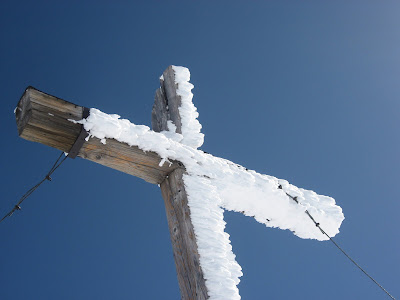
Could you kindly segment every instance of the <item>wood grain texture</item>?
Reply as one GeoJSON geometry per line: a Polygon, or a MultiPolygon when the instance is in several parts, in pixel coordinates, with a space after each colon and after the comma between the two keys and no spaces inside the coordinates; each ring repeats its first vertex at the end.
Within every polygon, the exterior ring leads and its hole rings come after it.
{"type": "Polygon", "coordinates": [[[165,205],[173,251],[181,295],[181,299],[207,299],[208,295],[202,270],[200,265],[196,239],[191,221],[187,195],[182,178],[185,171],[182,169],[175,169],[164,181],[161,185],[161,190],[165,205]]]}
{"type": "MultiPolygon", "coordinates": [[[[205,283],[204,275],[199,262],[200,258],[198,251],[197,243],[193,227],[190,216],[190,209],[188,205],[188,200],[183,179],[184,170],[178,169],[170,174],[161,185],[161,190],[165,205],[175,262],[181,294],[181,299],[208,299],[208,292],[205,283]]],[[[179,107],[181,103],[180,97],[176,93],[175,75],[171,66],[164,71],[160,89],[156,90],[155,101],[152,112],[152,122],[153,130],[158,132],[163,131],[168,131],[167,125],[167,121],[170,120],[177,126],[177,132],[181,133],[181,119],[179,113],[179,107]]]]}
{"type": "MultiPolygon", "coordinates": [[[[28,87],[19,102],[16,111],[16,117],[18,132],[22,138],[50,146],[66,152],[70,150],[81,130],[82,125],[71,122],[67,119],[77,120],[81,120],[83,109],[82,107],[42,92],[30,87],[28,87]]],[[[143,179],[148,182],[155,184],[161,184],[169,173],[182,166],[174,161],[171,166],[166,162],[161,168],[159,165],[161,159],[158,154],[151,152],[145,152],[136,147],[132,147],[128,145],[109,138],[104,146],[98,138],[90,138],[82,147],[78,156],[143,179]]]]}
{"type": "Polygon", "coordinates": [[[166,162],[161,168],[159,165],[161,159],[158,154],[151,152],[145,152],[137,147],[124,144],[112,139],[107,139],[107,143],[103,145],[98,138],[92,138],[87,142],[85,142],[78,155],[80,157],[134,176],[141,178],[150,183],[157,184],[161,184],[170,172],[178,168],[181,168],[181,163],[173,162],[171,166],[166,162]]]}
{"type": "Polygon", "coordinates": [[[82,108],[76,105],[39,91],[32,87],[28,87],[19,102],[16,111],[16,117],[18,132],[21,137],[28,140],[41,143],[58,149],[63,151],[68,152],[74,143],[81,129],[81,125],[68,121],[68,119],[79,120],[82,115],[82,108]]]}
{"type": "MultiPolygon", "coordinates": [[[[151,183],[160,184],[162,195],[165,202],[166,210],[181,294],[181,299],[208,299],[208,293],[200,263],[197,243],[190,217],[190,210],[183,180],[184,169],[182,163],[173,161],[172,165],[166,164],[159,166],[161,159],[156,153],[147,152],[109,138],[104,146],[98,138],[92,138],[84,144],[79,152],[78,156],[117,170],[139,177],[151,183]]],[[[39,91],[29,86],[19,101],[16,111],[16,117],[18,132],[22,138],[47,145],[66,152],[70,150],[83,127],[68,120],[81,120],[83,111],[82,107],[39,91]]],[[[175,75],[171,66],[163,74],[164,80],[161,80],[161,87],[156,91],[155,102],[152,112],[152,125],[154,130],[158,132],[168,129],[166,121],[170,120],[177,126],[177,132],[181,134],[181,122],[179,111],[181,99],[176,93],[175,75]]]]}
{"type": "Polygon", "coordinates": [[[152,127],[154,131],[159,132],[164,130],[168,132],[167,121],[170,120],[175,124],[177,133],[182,133],[181,126],[181,118],[179,112],[179,108],[181,105],[181,98],[176,92],[177,88],[177,84],[175,82],[175,73],[170,65],[163,73],[163,79],[160,79],[160,88],[156,92],[155,98],[155,102],[153,106],[152,115],[152,127]]]}

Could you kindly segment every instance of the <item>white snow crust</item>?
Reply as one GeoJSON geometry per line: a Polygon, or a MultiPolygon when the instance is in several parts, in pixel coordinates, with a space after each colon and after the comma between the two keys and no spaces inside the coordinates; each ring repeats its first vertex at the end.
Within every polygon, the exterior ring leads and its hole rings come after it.
{"type": "Polygon", "coordinates": [[[196,149],[202,145],[204,141],[204,135],[200,132],[202,127],[197,119],[199,115],[197,109],[194,105],[192,101],[193,95],[191,91],[194,86],[189,82],[190,78],[190,73],[188,69],[184,67],[176,66],[171,66],[175,74],[175,82],[178,86],[177,91],[177,95],[181,96],[181,106],[179,107],[179,111],[181,119],[181,127],[183,138],[181,143],[192,147],[196,149]]]}
{"type": "Polygon", "coordinates": [[[185,188],[188,196],[188,204],[190,208],[192,222],[197,241],[198,249],[200,256],[200,262],[206,282],[207,289],[209,293],[210,299],[240,299],[239,292],[237,286],[240,282],[239,277],[243,276],[240,265],[236,261],[233,253],[228,234],[224,231],[226,223],[223,218],[222,200],[216,187],[210,179],[203,177],[185,174],[184,177],[185,188]]]}
{"type": "Polygon", "coordinates": [[[161,133],[168,138],[173,140],[177,142],[181,142],[183,139],[183,135],[178,133],[176,133],[176,128],[177,128],[175,124],[170,120],[169,121],[168,119],[167,124],[168,131],[162,131],[161,133]]]}
{"type": "Polygon", "coordinates": [[[99,138],[104,143],[111,138],[146,151],[152,151],[158,153],[163,163],[173,159],[184,163],[187,173],[183,177],[200,256],[200,260],[209,293],[210,299],[240,299],[237,286],[242,275],[241,268],[235,259],[228,235],[224,230],[223,209],[240,212],[255,219],[268,227],[291,230],[297,236],[306,239],[327,240],[306,214],[306,209],[331,237],[337,234],[344,217],[342,210],[331,197],[319,195],[312,191],[299,188],[284,180],[250,170],[227,160],[210,155],[196,149],[204,140],[199,134],[201,126],[196,119],[198,114],[192,102],[192,95],[190,91],[194,86],[181,83],[188,82],[190,74],[186,68],[174,67],[179,88],[182,92],[182,117],[182,135],[175,133],[174,123],[168,124],[169,132],[156,133],[146,126],[134,124],[118,115],[106,114],[95,108],[90,109],[89,118],[78,121],[89,133],[89,137],[99,138]],[[288,197],[286,193],[298,199],[299,204],[288,197]],[[282,189],[277,188],[281,185],[282,189]]]}

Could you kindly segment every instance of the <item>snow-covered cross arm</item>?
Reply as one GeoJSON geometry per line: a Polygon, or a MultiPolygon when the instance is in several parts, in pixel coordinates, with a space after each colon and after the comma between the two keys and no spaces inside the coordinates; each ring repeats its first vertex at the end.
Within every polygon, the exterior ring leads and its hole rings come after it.
{"type": "MultiPolygon", "coordinates": [[[[195,264],[197,276],[203,277],[205,286],[197,281],[195,289],[203,291],[202,297],[196,290],[196,299],[240,299],[237,285],[242,274],[240,265],[236,262],[229,239],[229,235],[225,232],[224,209],[243,213],[270,227],[290,230],[300,238],[322,240],[327,239],[304,211],[308,211],[331,237],[336,235],[344,218],[342,210],[331,197],[319,195],[312,191],[299,188],[284,180],[252,171],[227,160],[210,155],[198,149],[203,143],[204,135],[200,132],[201,126],[198,120],[198,113],[192,101],[193,96],[189,70],[183,67],[170,66],[160,78],[161,87],[157,90],[152,115],[152,124],[154,131],[146,126],[133,124],[117,115],[106,114],[93,107],[86,119],[70,118],[71,124],[81,124],[88,133],[87,144],[94,138],[104,144],[119,142],[149,153],[156,153],[159,157],[159,168],[175,166],[160,183],[168,215],[169,211],[168,205],[177,205],[174,201],[180,197],[186,197],[187,204],[183,201],[180,205],[187,205],[190,215],[188,222],[192,224],[194,233],[194,241],[199,261],[199,267],[195,264]],[[180,179],[184,182],[182,188],[177,188],[180,179]],[[172,203],[168,204],[166,198],[172,203]]],[[[173,216],[169,216],[169,225],[174,248],[174,235],[177,227],[172,223],[180,221],[173,216]]],[[[185,291],[186,287],[181,285],[179,262],[176,262],[182,297],[190,297],[190,291],[185,291]]],[[[175,259],[187,259],[179,247],[174,252],[175,259]]],[[[182,212],[184,218],[185,207],[182,212]]]]}

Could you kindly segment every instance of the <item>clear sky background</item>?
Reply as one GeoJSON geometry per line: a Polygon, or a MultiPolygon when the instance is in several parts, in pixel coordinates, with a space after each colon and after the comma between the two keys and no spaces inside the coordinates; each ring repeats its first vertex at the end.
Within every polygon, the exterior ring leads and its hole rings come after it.
{"type": "MultiPolygon", "coordinates": [[[[400,297],[399,179],[400,45],[400,3],[396,1],[221,1],[147,1],[142,3],[130,1],[87,1],[83,4],[76,1],[0,1],[0,60],[2,151],[0,213],[5,214],[24,192],[43,177],[59,154],[58,150],[18,138],[13,111],[25,88],[29,85],[77,104],[119,114],[137,124],[150,125],[154,94],[159,85],[158,78],[169,64],[182,65],[190,69],[194,86],[194,102],[198,109],[206,140],[201,149],[262,173],[289,180],[292,184],[334,197],[346,216],[336,241],[396,297],[400,297]]],[[[47,182],[22,204],[22,210],[0,224],[0,299],[180,299],[163,200],[158,187],[117,171],[78,158],[67,162],[54,174],[52,183],[47,182]]],[[[252,219],[237,213],[225,212],[225,218],[235,254],[244,272],[239,288],[242,299],[390,299],[346,259],[331,243],[300,239],[288,231],[268,228],[252,219]]]]}

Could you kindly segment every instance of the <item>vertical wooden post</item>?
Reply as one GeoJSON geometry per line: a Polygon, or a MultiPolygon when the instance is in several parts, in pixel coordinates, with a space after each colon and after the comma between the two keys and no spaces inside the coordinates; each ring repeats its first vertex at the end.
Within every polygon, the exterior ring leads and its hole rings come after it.
{"type": "MultiPolygon", "coordinates": [[[[205,283],[203,272],[200,265],[197,243],[190,216],[190,210],[183,180],[184,169],[178,168],[170,173],[166,179],[160,185],[162,194],[165,204],[169,228],[172,244],[178,279],[182,299],[208,299],[208,292],[205,283]]],[[[177,86],[175,83],[175,74],[171,66],[164,71],[160,89],[156,90],[155,101],[152,112],[152,124],[153,130],[159,132],[168,130],[167,121],[171,120],[177,128],[177,132],[181,134],[181,122],[179,112],[179,108],[181,104],[181,98],[176,92],[177,86]]]]}

